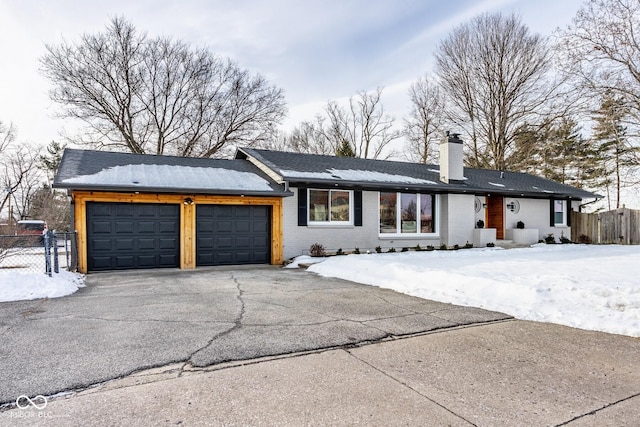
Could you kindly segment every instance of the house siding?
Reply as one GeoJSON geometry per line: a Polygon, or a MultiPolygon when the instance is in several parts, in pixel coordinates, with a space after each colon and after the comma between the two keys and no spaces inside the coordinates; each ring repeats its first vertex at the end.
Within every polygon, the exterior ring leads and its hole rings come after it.
{"type": "MultiPolygon", "coordinates": [[[[349,225],[325,226],[298,226],[298,188],[289,188],[295,196],[283,199],[283,244],[284,258],[287,259],[308,253],[310,246],[315,243],[321,243],[326,251],[333,252],[340,248],[344,251],[351,251],[358,247],[361,252],[374,252],[376,246],[380,246],[384,252],[392,247],[399,251],[404,247],[414,247],[419,244],[423,247],[430,245],[439,245],[440,240],[439,236],[414,238],[410,237],[387,236],[379,237],[378,200],[378,191],[362,191],[362,226],[349,225]]],[[[437,211],[436,216],[438,222],[441,215],[437,211]]],[[[442,206],[441,202],[437,206],[442,206]]]]}
{"type": "MultiPolygon", "coordinates": [[[[513,202],[517,201],[520,207],[517,213],[513,212],[505,207],[505,229],[515,229],[518,221],[522,221],[527,229],[538,229],[538,239],[544,239],[548,234],[553,234],[557,242],[562,235],[570,239],[571,234],[571,226],[550,226],[549,219],[549,207],[550,199],[532,199],[511,197],[505,196],[505,206],[513,202]]],[[[578,210],[578,205],[581,203],[576,201],[569,204],[574,210],[578,210]]],[[[567,215],[571,215],[568,211],[567,215]]]]}
{"type": "Polygon", "coordinates": [[[475,227],[474,201],[476,196],[463,194],[447,194],[441,196],[441,230],[442,242],[450,246],[458,245],[462,246],[467,243],[473,242],[473,230],[475,227]]]}

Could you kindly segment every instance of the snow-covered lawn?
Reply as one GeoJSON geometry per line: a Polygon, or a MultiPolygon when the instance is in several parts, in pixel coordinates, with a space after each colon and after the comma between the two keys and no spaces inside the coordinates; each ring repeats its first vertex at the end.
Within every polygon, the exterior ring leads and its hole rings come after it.
{"type": "Polygon", "coordinates": [[[453,251],[413,252],[339,256],[328,258],[309,267],[309,271],[328,277],[337,277],[365,284],[388,288],[417,297],[460,305],[478,307],[510,314],[519,319],[556,323],[579,328],[640,337],[640,246],[542,245],[519,249],[472,249],[453,251]]]}
{"type": "Polygon", "coordinates": [[[51,278],[44,273],[44,248],[39,248],[21,248],[11,249],[9,253],[4,256],[0,263],[0,302],[23,300],[30,300],[40,298],[53,298],[65,296],[73,293],[84,286],[84,275],[67,271],[63,266],[67,264],[62,258],[66,255],[62,250],[60,254],[60,273],[53,273],[51,278]]]}

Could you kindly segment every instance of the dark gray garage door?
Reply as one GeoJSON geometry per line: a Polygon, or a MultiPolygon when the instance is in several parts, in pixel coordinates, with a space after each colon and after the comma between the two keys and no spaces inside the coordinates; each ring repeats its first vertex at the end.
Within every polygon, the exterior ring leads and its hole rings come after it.
{"type": "Polygon", "coordinates": [[[179,256],[180,218],[179,205],[124,203],[87,203],[87,244],[88,267],[89,271],[173,267],[179,267],[179,256]]]}
{"type": "Polygon", "coordinates": [[[270,263],[270,206],[198,205],[196,209],[197,266],[204,266],[238,264],[249,264],[270,263]]]}

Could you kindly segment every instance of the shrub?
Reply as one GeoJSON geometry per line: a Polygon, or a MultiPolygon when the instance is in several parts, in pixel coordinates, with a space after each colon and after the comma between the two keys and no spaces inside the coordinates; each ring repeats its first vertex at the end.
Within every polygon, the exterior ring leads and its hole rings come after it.
{"type": "Polygon", "coordinates": [[[340,248],[336,251],[336,255],[347,255],[343,252],[342,248],[340,248]]]}
{"type": "Polygon", "coordinates": [[[381,253],[382,251],[382,250],[381,246],[376,246],[375,249],[376,253],[381,253]]]}
{"type": "Polygon", "coordinates": [[[395,253],[396,251],[397,250],[393,247],[389,248],[387,252],[390,253],[395,253]]]}
{"type": "Polygon", "coordinates": [[[442,243],[439,248],[441,250],[447,250],[448,248],[446,243],[442,243]]]}
{"type": "Polygon", "coordinates": [[[578,238],[578,243],[585,244],[591,244],[592,242],[589,236],[585,235],[586,234],[581,234],[578,238]]]}
{"type": "Polygon", "coordinates": [[[310,256],[315,257],[322,257],[326,256],[326,252],[323,246],[324,245],[322,245],[318,243],[315,243],[311,245],[309,252],[310,256]]]}
{"type": "Polygon", "coordinates": [[[401,251],[402,252],[408,252],[409,250],[409,248],[407,247],[403,247],[401,251]]]}
{"type": "Polygon", "coordinates": [[[485,245],[488,247],[495,247],[495,243],[491,242],[489,242],[485,245]]]}
{"type": "Polygon", "coordinates": [[[415,251],[422,251],[422,249],[418,243],[415,248],[414,247],[415,251]]]}
{"type": "Polygon", "coordinates": [[[556,242],[553,233],[549,233],[544,239],[545,243],[548,244],[555,244],[556,242]]]}
{"type": "Polygon", "coordinates": [[[459,250],[460,248],[461,247],[457,244],[455,244],[453,248],[455,250],[459,250]]]}
{"type": "Polygon", "coordinates": [[[426,249],[427,251],[431,251],[435,250],[435,247],[432,245],[427,245],[426,249]]]}
{"type": "Polygon", "coordinates": [[[564,236],[563,232],[561,232],[560,241],[561,244],[567,244],[572,243],[570,239],[565,236],[564,236]]]}
{"type": "Polygon", "coordinates": [[[469,249],[473,248],[473,243],[466,242],[466,244],[464,246],[465,249],[469,249]]]}
{"type": "Polygon", "coordinates": [[[357,247],[355,248],[353,253],[355,254],[359,254],[361,253],[359,248],[357,247]]]}
{"type": "Polygon", "coordinates": [[[480,229],[484,228],[485,224],[483,220],[478,220],[476,224],[476,227],[480,229]]]}
{"type": "Polygon", "coordinates": [[[516,228],[520,229],[524,229],[525,227],[525,226],[524,222],[520,221],[519,220],[516,224],[516,228]]]}

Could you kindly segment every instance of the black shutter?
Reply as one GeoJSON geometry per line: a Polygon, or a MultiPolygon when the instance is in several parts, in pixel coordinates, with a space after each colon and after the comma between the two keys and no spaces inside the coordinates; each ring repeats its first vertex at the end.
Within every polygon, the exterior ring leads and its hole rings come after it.
{"type": "Polygon", "coordinates": [[[554,203],[554,199],[550,199],[550,226],[553,227],[555,226],[555,216],[554,203]]]}
{"type": "Polygon", "coordinates": [[[298,226],[307,226],[307,188],[298,188],[298,226]]]}
{"type": "Polygon", "coordinates": [[[362,202],[362,191],[354,191],[354,226],[362,226],[363,221],[362,202]]]}
{"type": "Polygon", "coordinates": [[[566,207],[567,213],[567,221],[566,219],[567,224],[566,225],[570,227],[571,225],[571,215],[572,213],[571,202],[572,201],[568,200],[566,202],[567,209],[566,207]]]}

